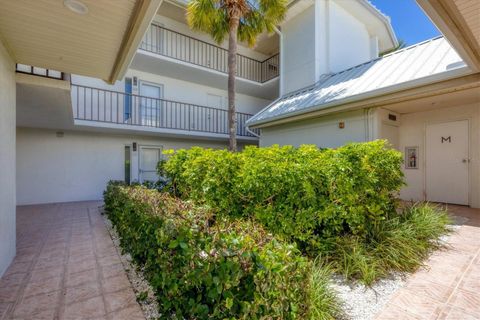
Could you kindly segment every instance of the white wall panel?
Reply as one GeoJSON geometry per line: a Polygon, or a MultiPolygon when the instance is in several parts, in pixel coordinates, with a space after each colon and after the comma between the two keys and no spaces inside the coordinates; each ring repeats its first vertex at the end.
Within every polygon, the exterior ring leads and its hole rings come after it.
{"type": "Polygon", "coordinates": [[[15,147],[16,99],[15,66],[14,62],[11,58],[0,40],[0,166],[1,170],[0,179],[0,278],[14,257],[16,249],[16,238],[15,175],[15,147]]]}
{"type": "Polygon", "coordinates": [[[126,135],[113,135],[91,132],[65,131],[62,137],[57,137],[56,130],[49,130],[26,128],[17,128],[17,205],[90,200],[100,200],[108,180],[124,180],[124,146],[137,142],[137,152],[132,153],[132,181],[138,179],[138,150],[141,145],[160,146],[166,149],[188,148],[194,146],[225,148],[227,143],[215,142],[206,142],[198,140],[172,139],[126,135]]]}

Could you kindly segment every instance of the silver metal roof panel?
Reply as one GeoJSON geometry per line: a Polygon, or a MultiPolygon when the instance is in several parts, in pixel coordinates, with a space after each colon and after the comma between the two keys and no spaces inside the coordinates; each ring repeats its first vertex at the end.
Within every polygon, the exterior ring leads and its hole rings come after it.
{"type": "Polygon", "coordinates": [[[466,65],[444,37],[438,37],[403,49],[334,74],[324,76],[318,83],[313,86],[301,89],[285,95],[272,103],[247,121],[250,126],[271,121],[292,115],[342,104],[344,100],[353,98],[377,90],[385,88],[393,92],[401,85],[420,79],[436,75],[459,69],[466,68],[466,65]]]}

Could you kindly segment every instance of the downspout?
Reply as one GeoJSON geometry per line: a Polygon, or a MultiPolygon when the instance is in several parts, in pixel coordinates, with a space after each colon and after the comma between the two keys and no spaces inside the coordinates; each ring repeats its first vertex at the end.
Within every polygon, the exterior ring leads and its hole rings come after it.
{"type": "Polygon", "coordinates": [[[279,97],[281,97],[284,93],[284,53],[283,55],[284,49],[283,51],[284,39],[283,34],[275,25],[274,30],[279,36],[280,40],[280,80],[279,97]]]}
{"type": "Polygon", "coordinates": [[[376,125],[374,117],[374,112],[376,108],[369,107],[371,108],[368,108],[364,109],[365,119],[365,130],[366,128],[365,135],[366,141],[372,141],[375,135],[375,127],[376,125]]]}

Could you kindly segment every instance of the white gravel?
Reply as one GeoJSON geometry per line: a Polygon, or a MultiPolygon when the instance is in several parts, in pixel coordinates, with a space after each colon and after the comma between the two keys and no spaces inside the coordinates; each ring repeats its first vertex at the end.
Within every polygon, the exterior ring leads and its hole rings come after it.
{"type": "Polygon", "coordinates": [[[394,293],[405,284],[405,278],[400,275],[393,275],[389,278],[379,280],[369,287],[359,283],[353,283],[346,281],[342,276],[333,276],[332,287],[336,292],[343,305],[344,317],[341,319],[350,320],[361,320],[374,319],[375,315],[384,307],[394,293]]]}
{"type": "MultiPolygon", "coordinates": [[[[393,274],[388,278],[377,281],[369,287],[359,283],[352,283],[348,281],[343,277],[339,276],[334,276],[332,280],[332,287],[336,292],[343,305],[342,309],[344,313],[342,320],[367,320],[374,319],[376,315],[380,312],[396,291],[404,286],[411,275],[407,274],[393,274]]],[[[461,225],[469,220],[463,217],[454,216],[453,225],[449,226],[451,233],[443,236],[439,240],[447,247],[449,237],[456,232],[461,225]]]]}
{"type": "Polygon", "coordinates": [[[153,289],[143,275],[142,270],[138,270],[132,260],[131,256],[128,254],[122,254],[119,237],[110,220],[104,215],[103,215],[106,226],[115,245],[125,270],[137,297],[137,300],[141,307],[145,317],[148,320],[160,319],[158,304],[155,297],[153,289]],[[138,297],[146,296],[145,300],[138,297]]]}

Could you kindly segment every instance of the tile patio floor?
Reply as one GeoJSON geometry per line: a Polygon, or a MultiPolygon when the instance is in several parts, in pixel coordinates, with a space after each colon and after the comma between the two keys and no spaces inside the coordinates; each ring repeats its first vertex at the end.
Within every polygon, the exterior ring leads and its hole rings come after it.
{"type": "MultiPolygon", "coordinates": [[[[17,207],[17,256],[5,275],[0,280],[0,319],[144,319],[143,315],[120,261],[98,209],[102,202],[79,202],[17,207]]],[[[411,276],[406,285],[395,294],[381,313],[377,315],[377,319],[480,319],[480,210],[450,205],[450,212],[465,218],[458,231],[449,238],[450,249],[436,253],[428,260],[428,267],[411,276]]]]}
{"type": "Polygon", "coordinates": [[[145,319],[137,301],[135,295],[98,209],[102,202],[78,202],[17,207],[17,256],[0,281],[0,319],[132,319],[145,319]]]}
{"type": "Polygon", "coordinates": [[[377,317],[378,320],[399,319],[405,320],[416,319],[438,319],[467,320],[480,319],[480,209],[474,209],[458,206],[448,206],[449,212],[458,217],[459,229],[451,235],[448,241],[450,250],[444,250],[434,253],[429,260],[426,267],[409,277],[405,287],[398,290],[377,317]]]}

